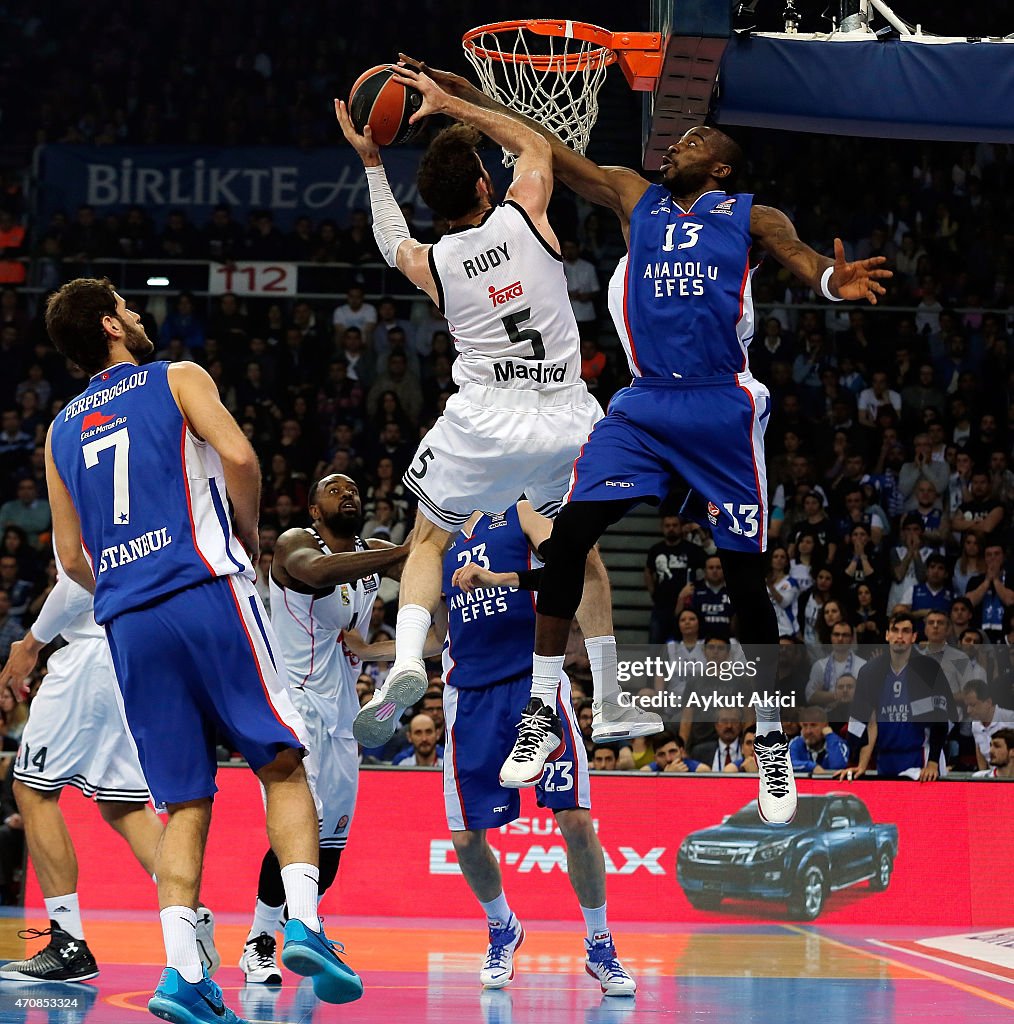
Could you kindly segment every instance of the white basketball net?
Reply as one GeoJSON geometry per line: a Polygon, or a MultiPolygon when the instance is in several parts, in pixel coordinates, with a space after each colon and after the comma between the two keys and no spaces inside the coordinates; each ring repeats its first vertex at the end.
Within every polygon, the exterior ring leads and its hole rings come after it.
{"type": "MultiPolygon", "coordinates": [[[[475,49],[465,45],[465,54],[476,71],[483,92],[506,106],[540,123],[578,153],[584,154],[598,114],[597,96],[613,54],[597,44],[575,38],[537,34],[523,27],[481,32],[473,41],[475,49]]],[[[514,165],[517,156],[504,149],[503,165],[514,165]]]]}

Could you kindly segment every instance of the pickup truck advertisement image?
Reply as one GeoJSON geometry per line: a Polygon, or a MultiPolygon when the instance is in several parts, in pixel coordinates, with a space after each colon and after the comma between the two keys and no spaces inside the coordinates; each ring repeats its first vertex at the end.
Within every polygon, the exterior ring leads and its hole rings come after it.
{"type": "Polygon", "coordinates": [[[812,922],[821,914],[829,893],[866,882],[870,893],[884,892],[890,884],[899,846],[898,826],[874,822],[865,804],[852,794],[830,793],[826,795],[801,795],[795,820],[784,828],[763,823],[752,801],[718,825],[692,832],[682,841],[677,854],[677,880],[691,906],[699,910],[716,910],[726,898],[784,902],[789,919],[812,922]]]}

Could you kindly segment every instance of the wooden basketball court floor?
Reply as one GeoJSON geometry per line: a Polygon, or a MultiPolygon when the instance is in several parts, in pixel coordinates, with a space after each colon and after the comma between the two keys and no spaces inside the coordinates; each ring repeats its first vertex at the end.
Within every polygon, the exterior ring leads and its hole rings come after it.
{"type": "MultiPolygon", "coordinates": [[[[517,958],[517,976],[509,989],[483,993],[476,978],[486,939],[478,922],[348,918],[333,932],[346,945],[348,961],[364,976],[365,998],[339,1008],[317,1002],[308,981],[285,973],[282,987],[246,986],[236,963],[247,925],[235,915],[219,919],[215,937],[224,962],[216,977],[233,1009],[251,1022],[390,1024],[402,1021],[424,1024],[631,1024],[668,1021],[769,1024],[935,1022],[1014,1021],[1014,971],[981,972],[916,955],[906,948],[927,929],[834,927],[779,924],[651,925],[614,926],[620,956],[638,978],[639,990],[635,998],[602,998],[596,983],[583,972],[581,935],[554,922],[526,922],[527,939],[517,958]]],[[[160,930],[155,915],[93,912],[87,916],[87,938],[102,970],[95,982],[73,985],[0,982],[0,1024],[139,1024],[149,1018],[145,1007],[163,964],[160,930]]],[[[6,959],[23,955],[24,945],[15,935],[19,927],[46,927],[41,919],[1,918],[0,949],[6,959]]]]}

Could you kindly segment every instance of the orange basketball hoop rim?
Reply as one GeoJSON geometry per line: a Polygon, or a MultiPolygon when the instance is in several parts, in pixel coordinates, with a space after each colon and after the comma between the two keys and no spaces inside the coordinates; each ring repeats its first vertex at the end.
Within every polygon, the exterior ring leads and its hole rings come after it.
{"type": "Polygon", "coordinates": [[[663,36],[656,32],[616,32],[588,23],[557,19],[530,19],[498,22],[477,27],[465,33],[462,40],[463,46],[480,60],[508,64],[527,64],[537,71],[563,73],[584,72],[615,63],[619,65],[631,89],[639,91],[653,91],[661,71],[663,55],[663,36]],[[592,44],[593,48],[574,52],[543,55],[485,46],[478,42],[485,36],[495,36],[525,30],[538,35],[580,40],[592,44]]]}

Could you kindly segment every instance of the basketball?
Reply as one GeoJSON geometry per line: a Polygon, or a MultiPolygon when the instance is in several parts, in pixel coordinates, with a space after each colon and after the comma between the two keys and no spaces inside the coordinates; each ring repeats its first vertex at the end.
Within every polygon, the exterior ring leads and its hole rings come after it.
{"type": "Polygon", "coordinates": [[[382,65],[367,70],[355,81],[350,94],[349,113],[357,131],[362,132],[367,123],[371,127],[374,141],[380,146],[401,145],[411,140],[418,133],[422,121],[409,125],[409,118],[422,106],[422,95],[418,90],[404,86],[394,79],[392,67],[382,65]]]}

